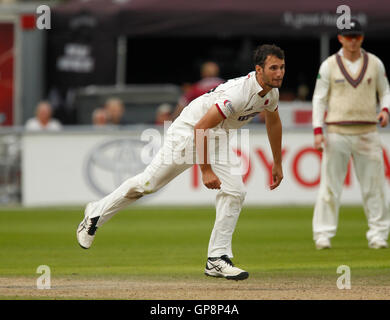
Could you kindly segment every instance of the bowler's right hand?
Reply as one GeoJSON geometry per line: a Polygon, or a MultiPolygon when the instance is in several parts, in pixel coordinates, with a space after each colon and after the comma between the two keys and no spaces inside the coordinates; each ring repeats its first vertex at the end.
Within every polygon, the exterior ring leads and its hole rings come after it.
{"type": "Polygon", "coordinates": [[[209,189],[220,189],[221,183],[221,182],[219,179],[212,170],[210,166],[208,169],[202,170],[202,180],[204,185],[209,189]]]}
{"type": "Polygon", "coordinates": [[[316,134],[314,137],[314,148],[319,151],[321,152],[323,151],[323,147],[325,144],[325,139],[323,135],[324,134],[316,134]]]}

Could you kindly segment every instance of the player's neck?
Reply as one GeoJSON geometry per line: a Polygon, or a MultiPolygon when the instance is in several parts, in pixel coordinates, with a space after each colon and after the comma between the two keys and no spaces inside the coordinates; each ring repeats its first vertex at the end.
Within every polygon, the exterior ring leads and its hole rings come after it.
{"type": "Polygon", "coordinates": [[[270,89],[265,90],[267,89],[264,89],[258,93],[260,97],[262,97],[263,98],[268,92],[272,90],[272,88],[268,88],[270,89]]]}
{"type": "Polygon", "coordinates": [[[256,75],[256,79],[262,89],[258,94],[262,97],[264,97],[268,92],[272,90],[272,87],[268,86],[259,75],[256,75]]]}
{"type": "Polygon", "coordinates": [[[360,49],[356,51],[349,51],[344,48],[343,50],[343,54],[344,58],[352,62],[354,62],[359,59],[361,55],[361,51],[360,49]]]}
{"type": "Polygon", "coordinates": [[[262,89],[258,94],[259,94],[259,96],[263,97],[269,92],[272,90],[272,87],[271,87],[264,83],[260,83],[260,80],[259,83],[262,89]]]}

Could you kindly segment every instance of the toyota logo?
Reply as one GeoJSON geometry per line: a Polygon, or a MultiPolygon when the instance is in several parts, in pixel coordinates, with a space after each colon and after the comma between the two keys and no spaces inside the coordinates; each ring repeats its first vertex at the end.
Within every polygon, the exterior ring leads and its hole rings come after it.
{"type": "Polygon", "coordinates": [[[102,143],[93,148],[87,157],[85,168],[86,179],[88,184],[98,196],[102,197],[110,193],[126,180],[142,172],[148,164],[143,162],[141,158],[141,151],[145,151],[144,147],[150,147],[148,151],[154,155],[157,149],[151,148],[150,143],[144,142],[137,139],[127,138],[123,138],[102,143]]]}

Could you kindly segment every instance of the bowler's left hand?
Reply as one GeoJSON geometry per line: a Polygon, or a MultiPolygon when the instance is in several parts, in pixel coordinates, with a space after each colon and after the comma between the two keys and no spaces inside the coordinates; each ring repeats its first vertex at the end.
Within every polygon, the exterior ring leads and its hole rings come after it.
{"type": "Polygon", "coordinates": [[[270,186],[270,190],[272,190],[278,187],[280,184],[283,178],[283,173],[282,166],[279,164],[274,164],[272,168],[272,174],[273,182],[270,186]]]}
{"type": "Polygon", "coordinates": [[[381,126],[382,127],[386,127],[388,125],[389,119],[389,114],[388,112],[383,110],[384,111],[382,111],[378,114],[377,119],[379,122],[381,126]]]}

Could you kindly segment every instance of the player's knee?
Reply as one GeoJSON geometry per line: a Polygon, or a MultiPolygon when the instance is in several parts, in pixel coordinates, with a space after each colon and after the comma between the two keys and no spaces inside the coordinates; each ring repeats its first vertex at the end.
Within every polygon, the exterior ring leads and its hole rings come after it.
{"type": "Polygon", "coordinates": [[[243,183],[238,184],[235,188],[235,190],[237,194],[237,197],[238,195],[243,202],[245,198],[247,193],[246,189],[243,183]]]}
{"type": "Polygon", "coordinates": [[[244,188],[240,191],[242,199],[244,200],[247,194],[247,192],[245,188],[244,188]]]}
{"type": "Polygon", "coordinates": [[[128,188],[125,196],[130,199],[138,199],[144,196],[145,195],[153,193],[157,191],[159,189],[149,180],[151,179],[145,179],[145,177],[141,175],[136,177],[135,177],[133,181],[132,180],[129,186],[128,184],[128,188]]]}
{"type": "Polygon", "coordinates": [[[327,203],[332,204],[339,200],[340,196],[340,194],[331,188],[329,187],[325,188],[324,188],[320,194],[320,198],[323,199],[321,200],[327,203]]]}
{"type": "Polygon", "coordinates": [[[242,189],[238,191],[238,197],[240,198],[241,202],[242,203],[245,199],[247,193],[246,190],[242,189]]]}
{"type": "Polygon", "coordinates": [[[246,196],[246,192],[247,193],[244,187],[245,186],[238,186],[234,188],[222,189],[221,191],[226,194],[230,195],[237,198],[242,203],[244,200],[246,196]]]}
{"type": "Polygon", "coordinates": [[[138,199],[142,197],[143,197],[144,193],[143,190],[137,187],[133,187],[129,189],[128,189],[125,195],[126,198],[131,199],[138,199]]]}
{"type": "Polygon", "coordinates": [[[157,191],[156,185],[149,180],[147,180],[140,185],[140,189],[142,189],[143,193],[143,195],[145,195],[153,193],[157,191]]]}
{"type": "Polygon", "coordinates": [[[217,210],[219,209],[218,208],[224,212],[223,217],[229,218],[230,217],[234,217],[239,215],[242,207],[243,205],[243,201],[245,196],[243,192],[237,192],[239,191],[231,192],[221,191],[217,196],[217,210]]]}

